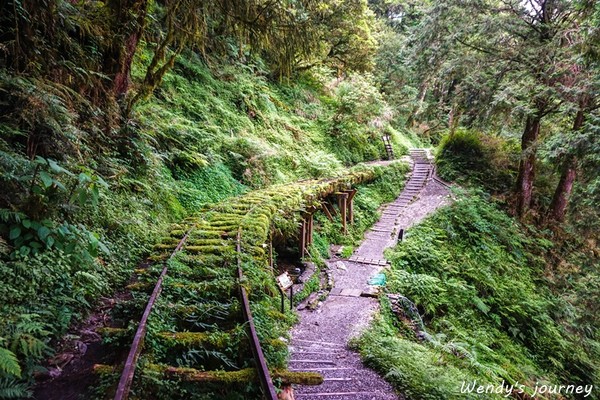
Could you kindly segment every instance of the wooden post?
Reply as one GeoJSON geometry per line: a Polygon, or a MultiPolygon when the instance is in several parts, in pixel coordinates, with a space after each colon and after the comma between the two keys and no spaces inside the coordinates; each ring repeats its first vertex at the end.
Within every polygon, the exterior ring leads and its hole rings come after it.
{"type": "Polygon", "coordinates": [[[307,246],[311,245],[313,242],[313,228],[314,222],[313,213],[310,213],[308,216],[308,229],[307,246]]]}
{"type": "Polygon", "coordinates": [[[273,252],[272,233],[271,231],[271,234],[269,238],[269,264],[271,271],[273,271],[274,265],[273,252]]]}
{"type": "Polygon", "coordinates": [[[326,202],[321,203],[322,209],[325,214],[330,221],[333,221],[333,217],[330,211],[329,212],[328,203],[326,202]]]}
{"type": "Polygon", "coordinates": [[[306,245],[305,241],[306,237],[306,220],[302,219],[300,232],[299,237],[300,241],[299,245],[299,249],[300,257],[304,257],[305,253],[306,245]]]}
{"type": "Polygon", "coordinates": [[[347,234],[347,203],[348,193],[340,192],[337,193],[338,197],[338,205],[340,210],[342,226],[342,231],[344,235],[347,234]]]}
{"type": "Polygon", "coordinates": [[[354,220],[353,199],[357,192],[357,189],[351,189],[347,191],[348,195],[348,219],[351,225],[353,225],[354,221],[354,220]]]}
{"type": "Polygon", "coordinates": [[[304,232],[305,236],[304,240],[305,248],[305,254],[308,254],[308,250],[310,243],[310,226],[309,217],[307,214],[304,218],[305,224],[305,228],[304,232]]]}

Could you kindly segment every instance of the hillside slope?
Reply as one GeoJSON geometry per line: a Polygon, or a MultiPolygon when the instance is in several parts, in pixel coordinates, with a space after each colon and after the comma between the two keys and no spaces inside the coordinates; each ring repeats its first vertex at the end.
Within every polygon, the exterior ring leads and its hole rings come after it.
{"type": "MultiPolygon", "coordinates": [[[[108,114],[39,80],[2,76],[1,84],[10,105],[22,104],[33,125],[49,125],[48,137],[38,141],[34,158],[29,155],[31,142],[23,141],[23,121],[3,119],[0,123],[4,135],[0,142],[0,179],[6,191],[1,197],[0,230],[1,273],[0,338],[2,386],[23,388],[13,378],[29,381],[36,364],[52,353],[52,339],[60,337],[73,322],[80,319],[100,296],[107,296],[126,283],[133,269],[170,224],[206,205],[254,189],[305,178],[334,175],[345,165],[383,157],[382,131],[392,134],[396,153],[401,155],[412,142],[391,128],[388,119],[374,126],[373,122],[389,111],[375,88],[361,75],[344,80],[328,80],[327,75],[307,74],[304,79],[293,83],[272,83],[258,66],[236,64],[207,66],[194,52],[180,57],[152,98],[142,102],[122,128],[106,118],[108,114]]],[[[142,72],[147,53],[142,52],[135,64],[134,75],[142,72]]]]}

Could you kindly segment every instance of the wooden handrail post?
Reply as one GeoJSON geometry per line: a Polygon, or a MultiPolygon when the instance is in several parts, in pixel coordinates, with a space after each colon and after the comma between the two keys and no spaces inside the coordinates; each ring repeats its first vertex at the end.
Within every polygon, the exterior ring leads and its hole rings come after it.
{"type": "Polygon", "coordinates": [[[354,214],[353,199],[357,192],[357,189],[351,189],[345,192],[349,193],[348,194],[348,202],[347,206],[348,210],[348,220],[352,226],[354,223],[354,214]]]}
{"type": "Polygon", "coordinates": [[[347,205],[348,193],[343,192],[339,192],[335,194],[339,195],[338,196],[338,205],[340,210],[342,226],[342,231],[345,236],[347,233],[347,205]]]}
{"type": "Polygon", "coordinates": [[[306,220],[303,218],[301,222],[299,237],[300,242],[299,243],[299,250],[300,256],[301,258],[305,256],[306,250],[306,220]]]}

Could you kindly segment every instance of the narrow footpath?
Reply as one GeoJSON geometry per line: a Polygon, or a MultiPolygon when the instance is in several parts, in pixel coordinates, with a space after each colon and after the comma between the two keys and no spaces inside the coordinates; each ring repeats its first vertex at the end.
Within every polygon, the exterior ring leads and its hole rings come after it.
{"type": "Polygon", "coordinates": [[[348,260],[330,259],[328,265],[333,274],[334,286],[329,296],[318,309],[313,311],[306,309],[300,311],[300,322],[292,329],[289,370],[320,372],[325,378],[324,383],[317,386],[294,386],[296,400],[313,399],[352,400],[385,400],[402,399],[387,382],[376,373],[362,364],[359,354],[348,349],[348,342],[366,328],[378,307],[378,300],[372,296],[374,287],[369,284],[369,280],[379,273],[387,263],[384,257],[384,250],[395,245],[401,232],[419,221],[439,207],[449,202],[449,192],[446,186],[433,179],[433,167],[425,150],[415,149],[410,152],[413,163],[412,175],[399,197],[392,203],[386,206],[379,221],[366,233],[365,239],[348,260]]]}

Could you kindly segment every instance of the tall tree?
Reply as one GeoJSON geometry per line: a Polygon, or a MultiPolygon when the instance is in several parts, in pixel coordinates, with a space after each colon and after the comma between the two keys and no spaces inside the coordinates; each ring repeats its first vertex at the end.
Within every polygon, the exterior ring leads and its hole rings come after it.
{"type": "Polygon", "coordinates": [[[592,3],[583,2],[580,6],[582,11],[572,30],[563,33],[563,44],[577,47],[571,62],[570,73],[562,79],[563,97],[574,105],[574,117],[572,131],[562,145],[563,149],[560,161],[560,178],[556,187],[548,212],[548,218],[558,222],[564,221],[566,215],[570,197],[580,168],[578,159],[591,149],[582,138],[586,120],[589,115],[600,106],[599,102],[600,96],[600,28],[597,23],[600,16],[600,5],[597,5],[595,10],[592,3]]]}
{"type": "Polygon", "coordinates": [[[517,0],[486,1],[472,0],[462,1],[454,0],[435,4],[427,9],[417,29],[411,31],[413,59],[412,73],[417,77],[415,89],[416,99],[406,121],[410,127],[420,111],[422,103],[428,102],[438,119],[447,112],[447,125],[452,129],[457,126],[462,115],[468,114],[467,122],[472,123],[477,119],[489,129],[498,115],[507,115],[500,120],[514,129],[516,123],[520,120],[521,157],[514,194],[515,212],[523,216],[531,206],[536,173],[537,149],[542,131],[543,121],[550,115],[559,112],[562,104],[569,100],[563,94],[563,80],[571,74],[570,69],[577,47],[564,37],[578,28],[577,23],[586,17],[585,12],[590,3],[562,0],[532,0],[525,2],[517,0]]]}

